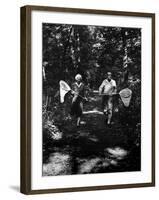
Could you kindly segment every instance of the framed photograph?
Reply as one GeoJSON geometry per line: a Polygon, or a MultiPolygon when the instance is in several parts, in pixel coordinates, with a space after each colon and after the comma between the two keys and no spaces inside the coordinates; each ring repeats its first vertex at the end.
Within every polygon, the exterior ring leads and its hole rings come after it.
{"type": "Polygon", "coordinates": [[[21,192],[25,194],[31,194],[96,190],[137,187],[146,187],[155,186],[155,13],[146,13],[65,8],[34,6],[23,6],[21,10],[21,192]]]}

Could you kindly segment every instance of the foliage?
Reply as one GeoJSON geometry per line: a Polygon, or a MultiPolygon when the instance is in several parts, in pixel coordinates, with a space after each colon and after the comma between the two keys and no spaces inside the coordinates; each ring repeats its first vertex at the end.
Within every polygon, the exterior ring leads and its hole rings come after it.
{"type": "MultiPolygon", "coordinates": [[[[54,139],[62,137],[62,132],[58,128],[69,120],[69,109],[71,101],[71,95],[66,95],[65,104],[60,104],[59,99],[59,80],[65,80],[70,86],[74,80],[75,75],[78,73],[82,74],[83,80],[89,91],[89,100],[93,99],[90,92],[98,89],[105,76],[107,71],[111,71],[116,82],[118,91],[126,87],[129,87],[133,93],[130,106],[127,109],[123,104],[119,98],[117,102],[117,106],[120,111],[113,116],[118,120],[117,123],[121,125],[130,127],[131,131],[129,132],[136,134],[134,143],[139,144],[140,140],[141,112],[141,30],[137,28],[106,27],[100,26],[91,26],[60,24],[54,24],[44,23],[42,28],[43,32],[43,113],[43,123],[44,131],[48,137],[54,139]]],[[[95,101],[91,100],[91,105],[86,104],[85,108],[86,110],[90,108],[93,109],[97,107],[100,109],[100,100],[95,101]]]]}
{"type": "Polygon", "coordinates": [[[56,93],[58,86],[59,80],[62,79],[68,82],[68,84],[72,83],[74,79],[75,74],[81,73],[86,84],[88,84],[93,88],[97,89],[104,78],[107,71],[112,71],[114,77],[116,81],[120,84],[121,76],[123,72],[123,59],[125,55],[124,49],[126,46],[127,52],[127,61],[129,74],[136,76],[140,79],[141,65],[141,30],[136,28],[135,29],[131,28],[92,26],[69,25],[61,24],[51,24],[43,23],[43,69],[45,76],[43,76],[44,81],[43,84],[45,91],[53,95],[56,93]]]}

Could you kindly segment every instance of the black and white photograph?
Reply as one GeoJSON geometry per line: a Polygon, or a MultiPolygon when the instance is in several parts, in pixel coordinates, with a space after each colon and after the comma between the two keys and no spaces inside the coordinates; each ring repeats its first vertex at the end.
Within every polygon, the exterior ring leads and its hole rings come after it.
{"type": "Polygon", "coordinates": [[[21,133],[21,191],[25,194],[35,194],[84,191],[140,187],[150,187],[155,186],[155,13],[130,12],[122,11],[68,8],[41,6],[23,6],[21,10],[21,133]]]}
{"type": "Polygon", "coordinates": [[[42,172],[42,176],[51,176],[104,173],[127,172],[141,171],[141,73],[141,28],[84,25],[43,23],[42,26],[42,123],[42,133],[43,137],[42,146],[43,157],[42,172]]]}

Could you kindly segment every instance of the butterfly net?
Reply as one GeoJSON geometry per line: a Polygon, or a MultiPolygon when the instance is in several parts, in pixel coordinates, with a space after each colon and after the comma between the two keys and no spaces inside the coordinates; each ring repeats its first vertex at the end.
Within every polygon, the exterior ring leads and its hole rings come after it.
{"type": "Polygon", "coordinates": [[[125,107],[128,107],[129,106],[132,95],[132,91],[128,88],[126,88],[124,89],[119,92],[119,94],[123,103],[125,107]]]}
{"type": "Polygon", "coordinates": [[[59,83],[60,87],[60,102],[63,103],[64,102],[64,98],[66,94],[67,93],[71,90],[70,86],[64,81],[62,79],[59,83]]]}

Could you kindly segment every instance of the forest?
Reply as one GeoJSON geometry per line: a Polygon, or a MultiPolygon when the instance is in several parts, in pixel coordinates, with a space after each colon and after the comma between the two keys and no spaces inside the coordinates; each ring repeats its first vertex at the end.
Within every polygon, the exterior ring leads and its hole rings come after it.
{"type": "Polygon", "coordinates": [[[141,29],[137,28],[129,28],[81,25],[55,24],[43,23],[42,29],[43,37],[43,55],[42,66],[43,88],[43,107],[42,111],[43,123],[43,176],[78,174],[135,171],[140,171],[141,137],[141,29]],[[118,103],[113,107],[117,108],[117,113],[114,108],[113,119],[114,125],[110,128],[106,127],[104,116],[93,112],[87,115],[87,111],[91,111],[96,110],[101,111],[101,98],[98,94],[98,89],[100,85],[105,78],[108,71],[112,72],[112,75],[117,84],[117,91],[127,88],[132,89],[132,97],[129,107],[125,107],[118,96],[118,103]],[[86,123],[82,126],[77,128],[74,121],[69,119],[69,115],[72,96],[68,93],[65,97],[65,103],[60,103],[59,81],[64,80],[71,86],[77,73],[81,74],[84,82],[88,90],[88,101],[84,105],[84,114],[82,120],[86,123]]]}

